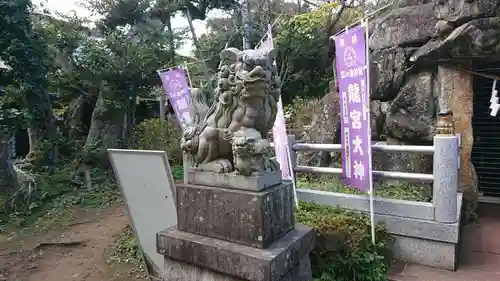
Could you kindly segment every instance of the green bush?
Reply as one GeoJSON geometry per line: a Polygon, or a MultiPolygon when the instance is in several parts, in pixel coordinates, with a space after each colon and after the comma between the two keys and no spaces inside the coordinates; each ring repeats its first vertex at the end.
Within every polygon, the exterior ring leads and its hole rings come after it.
{"type": "Polygon", "coordinates": [[[387,281],[387,272],[392,262],[392,238],[381,224],[376,227],[376,244],[372,245],[370,219],[365,215],[351,212],[343,209],[301,202],[300,209],[296,213],[297,222],[313,227],[317,232],[316,248],[311,255],[314,281],[387,281]]]}
{"type": "Polygon", "coordinates": [[[285,106],[284,110],[288,127],[292,129],[298,129],[303,130],[307,126],[312,124],[318,116],[324,114],[324,109],[323,102],[318,98],[309,98],[297,97],[293,99],[291,104],[285,106]]]}
{"type": "Polygon", "coordinates": [[[134,130],[132,142],[135,149],[146,150],[159,150],[166,151],[172,164],[178,164],[182,163],[182,152],[180,148],[181,132],[180,128],[170,119],[163,121],[157,118],[153,118],[144,121],[137,125],[134,130]]]}

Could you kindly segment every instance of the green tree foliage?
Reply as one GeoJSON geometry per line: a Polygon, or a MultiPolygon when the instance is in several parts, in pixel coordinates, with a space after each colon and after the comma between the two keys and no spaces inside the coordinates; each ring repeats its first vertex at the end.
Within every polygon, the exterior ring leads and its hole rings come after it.
{"type": "Polygon", "coordinates": [[[163,121],[157,118],[152,118],[139,123],[135,128],[133,135],[133,148],[141,150],[155,150],[166,151],[169,155],[170,164],[182,164],[182,152],[180,146],[180,140],[182,136],[181,130],[174,120],[169,118],[163,121]]]}
{"type": "Polygon", "coordinates": [[[205,20],[207,15],[208,11],[215,9],[230,10],[237,6],[238,2],[233,0],[175,0],[171,1],[183,8],[187,8],[192,16],[193,20],[205,20]]]}
{"type": "Polygon", "coordinates": [[[4,96],[0,98],[0,139],[1,141],[3,136],[7,137],[13,134],[17,131],[21,129],[26,129],[31,120],[31,117],[29,113],[25,108],[22,103],[22,101],[19,97],[20,93],[18,92],[16,88],[8,87],[4,96]]]}
{"type": "Polygon", "coordinates": [[[9,85],[14,87],[16,93],[20,94],[20,97],[16,97],[28,114],[16,111],[11,108],[0,114],[2,117],[0,125],[3,132],[9,131],[12,132],[17,130],[21,126],[15,125],[19,120],[29,121],[29,127],[38,132],[37,136],[43,139],[50,139],[54,137],[55,131],[52,109],[47,90],[47,66],[44,60],[46,51],[38,35],[33,29],[30,13],[31,11],[31,2],[28,0],[17,0],[16,1],[2,0],[0,3],[0,50],[1,58],[10,69],[2,72],[4,86],[9,85]],[[21,118],[29,115],[30,118],[21,118]],[[18,113],[13,114],[14,111],[18,113]]]}
{"type": "Polygon", "coordinates": [[[333,78],[333,66],[334,50],[329,37],[362,16],[361,9],[352,8],[346,9],[342,9],[336,1],[322,6],[312,11],[305,13],[296,15],[281,24],[280,32],[277,35],[278,64],[280,68],[280,74],[283,84],[282,88],[284,102],[290,102],[295,96],[312,97],[320,97],[329,91],[329,85],[333,78]]]}
{"type": "Polygon", "coordinates": [[[284,100],[289,102],[294,96],[320,96],[325,94],[329,83],[332,77],[331,48],[329,42],[328,22],[330,21],[332,14],[332,9],[336,7],[338,3],[330,3],[310,12],[297,15],[291,18],[283,23],[277,36],[278,61],[280,68],[280,74],[283,84],[282,90],[284,100]]]}
{"type": "Polygon", "coordinates": [[[144,4],[128,7],[123,2],[104,1],[100,2],[91,2],[94,11],[104,12],[103,19],[97,23],[98,28],[91,28],[88,21],[73,15],[38,18],[37,27],[49,51],[46,59],[50,66],[48,87],[51,91],[58,92],[60,97],[56,110],[66,117],[67,130],[73,130],[73,126],[82,126],[87,149],[102,151],[110,147],[121,147],[129,141],[134,124],[137,104],[135,97],[149,95],[160,82],[156,70],[171,66],[175,59],[175,49],[179,47],[184,31],[171,31],[167,27],[169,22],[158,18],[151,7],[146,8],[144,4]],[[91,119],[82,118],[82,114],[89,115],[91,110],[91,119]],[[116,16],[121,12],[123,17],[116,16]]]}
{"type": "MultiPolygon", "coordinates": [[[[220,60],[219,54],[226,46],[242,49],[243,41],[243,25],[240,7],[234,7],[234,9],[227,11],[229,12],[221,17],[207,19],[207,33],[200,36],[199,43],[201,50],[207,60],[207,65],[211,74],[216,73],[220,60]]],[[[274,1],[253,1],[251,6],[252,12],[252,45],[256,46],[267,31],[268,25],[276,21],[289,17],[290,14],[282,12],[283,0],[276,0],[274,1]]],[[[274,27],[279,29],[279,23],[274,27]]]]}
{"type": "MultiPolygon", "coordinates": [[[[328,38],[342,28],[361,17],[361,9],[355,8],[344,8],[341,13],[337,2],[323,5],[311,11],[306,7],[301,8],[304,13],[297,14],[289,10],[296,10],[296,7],[285,6],[283,1],[278,1],[268,2],[257,2],[253,7],[254,36],[252,40],[256,46],[267,30],[268,24],[276,22],[273,27],[274,43],[278,53],[277,62],[279,73],[282,80],[282,94],[284,102],[289,103],[297,96],[308,97],[320,97],[328,92],[330,83],[333,78],[332,62],[334,55],[333,45],[328,38]]],[[[218,54],[225,46],[241,48],[242,43],[241,28],[242,24],[240,15],[234,12],[231,17],[215,18],[208,21],[207,28],[209,32],[200,37],[200,45],[209,60],[207,63],[212,73],[216,71],[220,61],[218,54]]]]}

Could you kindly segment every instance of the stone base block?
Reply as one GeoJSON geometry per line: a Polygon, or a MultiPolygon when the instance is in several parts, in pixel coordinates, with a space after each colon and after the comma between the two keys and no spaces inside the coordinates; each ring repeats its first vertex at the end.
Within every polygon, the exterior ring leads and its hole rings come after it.
{"type": "MultiPolygon", "coordinates": [[[[213,271],[209,269],[203,268],[183,262],[177,261],[167,258],[165,258],[164,270],[162,274],[162,280],[169,281],[244,281],[249,280],[230,276],[226,274],[213,271]]],[[[295,266],[284,276],[276,280],[283,281],[311,281],[312,279],[311,267],[309,255],[305,255],[299,263],[299,264],[295,266]]]]}
{"type": "Polygon", "coordinates": [[[195,185],[203,185],[216,187],[255,191],[260,191],[279,184],[282,182],[281,171],[263,173],[258,175],[246,176],[237,175],[235,172],[223,174],[212,172],[193,170],[188,170],[188,183],[195,185]]]}
{"type": "Polygon", "coordinates": [[[293,188],[291,183],[283,183],[259,192],[255,192],[206,186],[177,184],[177,198],[178,230],[220,239],[263,249],[294,228],[293,205],[293,188]]]}
{"type": "Polygon", "coordinates": [[[175,281],[238,281],[242,280],[249,281],[312,281],[312,276],[309,257],[309,252],[314,249],[315,233],[311,228],[297,224],[297,228],[291,231],[266,249],[259,249],[177,230],[175,226],[157,234],[157,247],[158,253],[166,257],[164,276],[164,280],[175,281]]]}
{"type": "Polygon", "coordinates": [[[458,244],[417,238],[415,237],[410,237],[395,235],[394,234],[395,240],[393,247],[394,257],[399,260],[410,262],[433,267],[455,271],[456,267],[458,254],[458,244]]]}

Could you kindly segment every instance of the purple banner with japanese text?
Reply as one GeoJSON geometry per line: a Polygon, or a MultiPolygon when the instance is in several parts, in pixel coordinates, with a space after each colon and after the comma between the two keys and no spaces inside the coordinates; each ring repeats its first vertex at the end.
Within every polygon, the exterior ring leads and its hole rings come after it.
{"type": "Polygon", "coordinates": [[[191,122],[190,118],[189,109],[190,90],[189,81],[186,70],[179,68],[173,68],[168,70],[158,72],[162,82],[164,91],[172,106],[176,115],[177,119],[183,127],[191,122]]]}
{"type": "Polygon", "coordinates": [[[338,80],[338,86],[340,99],[341,121],[342,167],[342,176],[345,184],[365,192],[369,191],[371,183],[371,131],[370,127],[369,98],[367,83],[367,63],[365,37],[365,26],[357,26],[335,37],[336,64],[338,80]]]}

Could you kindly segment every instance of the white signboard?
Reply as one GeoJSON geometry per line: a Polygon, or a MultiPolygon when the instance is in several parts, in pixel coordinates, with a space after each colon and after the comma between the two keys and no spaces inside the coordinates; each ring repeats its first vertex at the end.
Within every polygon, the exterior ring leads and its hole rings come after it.
{"type": "Polygon", "coordinates": [[[169,164],[166,152],[161,151],[128,150],[108,149],[108,153],[123,196],[126,204],[131,223],[140,247],[149,260],[154,263],[156,273],[160,273],[164,262],[164,257],[156,252],[156,233],[177,224],[177,215],[175,205],[175,185],[169,164]]]}

